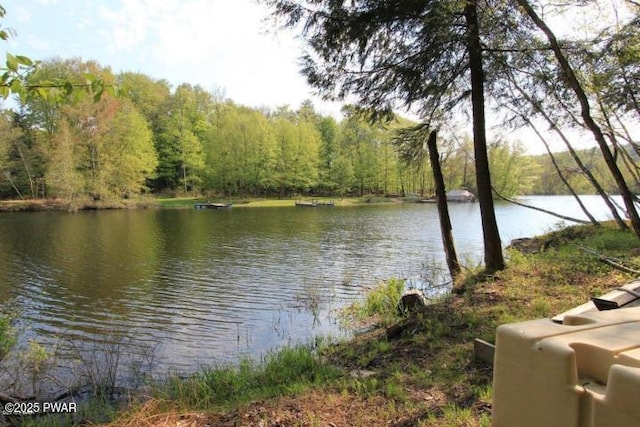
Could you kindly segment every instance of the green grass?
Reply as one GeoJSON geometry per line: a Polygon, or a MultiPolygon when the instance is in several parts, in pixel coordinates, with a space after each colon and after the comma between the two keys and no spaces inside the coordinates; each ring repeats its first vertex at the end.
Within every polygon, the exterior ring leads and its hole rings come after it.
{"type": "Polygon", "coordinates": [[[164,197],[160,198],[156,198],[155,200],[158,205],[163,208],[193,208],[195,203],[203,200],[198,198],[192,197],[164,197]]]}
{"type": "MultiPolygon", "coordinates": [[[[297,198],[294,197],[285,199],[257,198],[242,198],[234,197],[230,198],[216,197],[158,197],[154,199],[157,205],[163,208],[193,208],[194,203],[212,201],[210,202],[232,203],[234,208],[255,207],[288,207],[295,206],[295,200],[317,200],[323,202],[333,201],[336,206],[353,206],[365,204],[380,204],[394,202],[397,200],[391,198],[367,196],[363,197],[347,197],[343,198],[337,197],[311,197],[301,196],[297,198]]],[[[408,198],[405,202],[412,202],[408,198]]]]}
{"type": "MultiPolygon", "coordinates": [[[[590,226],[572,227],[540,237],[540,242],[546,249],[536,254],[524,254],[513,251],[509,252],[509,268],[487,277],[480,271],[467,271],[455,286],[456,293],[445,297],[422,312],[413,315],[414,325],[393,341],[386,337],[383,329],[330,349],[330,357],[335,363],[376,372],[376,383],[358,384],[359,389],[371,392],[371,386],[376,385],[374,393],[390,396],[401,389],[439,390],[446,395],[445,404],[441,404],[417,425],[451,425],[488,426],[490,422],[489,411],[492,391],[490,370],[473,364],[473,340],[477,337],[493,343],[496,327],[501,324],[552,316],[585,302],[593,295],[629,281],[634,277],[603,264],[598,258],[581,250],[580,246],[592,247],[607,257],[617,257],[626,265],[634,262],[640,252],[640,240],[630,232],[618,230],[608,224],[600,228],[590,226]],[[410,375],[402,376],[397,374],[398,365],[410,375]]],[[[390,281],[370,291],[364,301],[350,308],[350,314],[364,317],[374,315],[384,320],[380,325],[406,320],[395,312],[398,284],[390,281]]]]}
{"type": "MultiPolygon", "coordinates": [[[[158,207],[169,209],[179,209],[194,208],[194,203],[201,202],[231,203],[236,207],[287,207],[294,206],[296,198],[280,199],[248,198],[211,196],[203,196],[199,197],[187,196],[174,197],[163,195],[155,197],[144,195],[125,200],[118,199],[95,202],[88,198],[76,200],[41,199],[35,200],[16,200],[0,201],[0,211],[47,211],[51,210],[74,211],[86,209],[129,209],[158,207]]],[[[365,204],[381,204],[400,201],[412,202],[411,198],[399,199],[371,196],[363,197],[299,197],[298,200],[308,200],[333,201],[336,206],[355,206],[365,204]]]]}
{"type": "Polygon", "coordinates": [[[357,320],[361,320],[373,317],[378,317],[383,323],[388,324],[392,323],[400,319],[402,314],[398,311],[398,306],[405,289],[405,282],[401,279],[391,279],[381,283],[367,293],[364,300],[353,304],[344,310],[343,314],[346,322],[351,318],[357,320]]]}
{"type": "MultiPolygon", "coordinates": [[[[202,202],[209,202],[232,203],[234,208],[257,207],[290,207],[295,206],[295,199],[239,199],[212,198],[202,197],[198,198],[192,197],[181,197],[179,198],[157,198],[156,200],[159,206],[163,208],[193,208],[195,203],[202,202]]],[[[318,199],[322,201],[326,199],[318,199]]],[[[327,198],[326,200],[332,200],[327,198]]]]}
{"type": "Polygon", "coordinates": [[[14,345],[16,341],[15,331],[12,324],[17,315],[10,309],[11,301],[0,305],[0,362],[14,345]]]}
{"type": "Polygon", "coordinates": [[[479,416],[470,408],[463,408],[455,404],[447,404],[442,410],[441,414],[430,416],[427,423],[419,425],[436,425],[440,427],[477,427],[489,427],[491,424],[490,418],[488,414],[484,413],[479,416]]]}
{"type": "Polygon", "coordinates": [[[15,343],[15,338],[11,324],[10,317],[0,314],[0,360],[2,360],[12,347],[15,343]]]}
{"type": "Polygon", "coordinates": [[[163,400],[170,400],[180,407],[190,408],[195,407],[200,409],[211,408],[230,407],[253,400],[298,393],[313,387],[322,385],[337,377],[339,372],[335,367],[322,363],[314,352],[305,346],[285,348],[277,352],[267,355],[260,364],[247,359],[242,360],[238,366],[221,366],[206,369],[186,379],[172,377],[154,392],[156,398],[163,400]]]}

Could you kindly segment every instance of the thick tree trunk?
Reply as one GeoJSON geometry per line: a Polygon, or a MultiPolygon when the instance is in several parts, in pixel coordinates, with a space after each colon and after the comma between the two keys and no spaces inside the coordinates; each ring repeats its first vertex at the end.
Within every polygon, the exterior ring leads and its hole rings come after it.
{"type": "Polygon", "coordinates": [[[504,269],[505,265],[500,238],[495,215],[487,150],[484,108],[484,76],[477,13],[477,0],[467,0],[465,7],[465,14],[468,36],[468,48],[470,63],[472,94],[474,146],[476,169],[476,179],[483,231],[485,268],[488,273],[504,269]]]}
{"type": "Polygon", "coordinates": [[[451,277],[454,278],[460,273],[461,269],[456,252],[452,234],[452,228],[447,203],[444,179],[442,174],[436,140],[436,131],[431,131],[427,143],[431,165],[433,173],[436,190],[437,205],[440,222],[441,234],[448,267],[451,277]]]}
{"type": "Polygon", "coordinates": [[[634,204],[634,198],[606,142],[603,132],[591,116],[588,98],[576,76],[574,71],[563,53],[557,40],[554,34],[546,24],[537,14],[529,3],[525,0],[518,0],[518,4],[522,7],[535,24],[546,36],[570,88],[573,90],[580,104],[582,118],[589,129],[593,134],[596,141],[599,146],[605,161],[617,185],[623,199],[628,216],[635,234],[640,238],[640,218],[634,204]]]}

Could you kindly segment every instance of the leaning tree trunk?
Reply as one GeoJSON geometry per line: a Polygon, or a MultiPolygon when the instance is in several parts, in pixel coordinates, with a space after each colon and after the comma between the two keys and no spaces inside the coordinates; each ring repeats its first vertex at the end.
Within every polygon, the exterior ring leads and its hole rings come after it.
{"type": "Polygon", "coordinates": [[[452,234],[452,228],[447,204],[444,180],[441,169],[439,155],[437,150],[436,135],[437,135],[435,130],[430,133],[427,143],[435,184],[437,205],[440,222],[441,234],[448,267],[451,277],[454,278],[460,273],[461,269],[456,252],[452,234]]]}
{"type": "Polygon", "coordinates": [[[505,265],[499,233],[494,208],[487,149],[484,109],[484,78],[477,12],[477,0],[467,0],[465,7],[465,16],[468,36],[467,45],[469,56],[469,62],[471,75],[474,147],[476,170],[476,178],[483,231],[485,270],[489,273],[504,269],[505,265]]]}
{"type": "Polygon", "coordinates": [[[603,117],[605,130],[614,150],[614,157],[617,158],[618,152],[627,171],[631,176],[633,180],[633,184],[636,188],[640,188],[640,176],[637,174],[640,169],[635,163],[629,152],[625,148],[619,141],[610,118],[609,112],[600,96],[596,94],[599,107],[603,117]]]}
{"type": "MultiPolygon", "coordinates": [[[[627,225],[618,213],[618,208],[614,205],[609,196],[593,174],[582,161],[566,136],[549,115],[539,104],[532,99],[530,95],[526,92],[515,81],[511,81],[516,89],[517,89],[521,96],[527,100],[533,107],[547,122],[552,130],[556,132],[567,148],[569,153],[585,177],[594,188],[596,192],[603,200],[620,229],[624,230],[628,229],[627,225]]],[[[548,146],[546,151],[549,151],[548,146]]],[[[531,122],[528,123],[532,126],[531,122]]]]}
{"type": "Polygon", "coordinates": [[[569,86],[574,92],[580,104],[582,119],[594,136],[597,143],[602,153],[604,159],[617,185],[623,199],[627,213],[636,236],[640,237],[640,219],[634,203],[634,198],[606,142],[603,132],[594,120],[590,112],[590,105],[586,94],[577,78],[575,73],[562,51],[560,46],[554,34],[546,24],[537,14],[527,0],[517,0],[519,5],[521,6],[539,29],[544,33],[547,38],[569,86]]]}
{"type": "Polygon", "coordinates": [[[556,172],[558,176],[564,185],[570,193],[574,198],[591,223],[597,226],[601,225],[589,211],[571,185],[565,177],[555,157],[552,152],[548,143],[529,119],[525,116],[522,116],[523,120],[525,120],[533,130],[544,145],[556,172]]]}

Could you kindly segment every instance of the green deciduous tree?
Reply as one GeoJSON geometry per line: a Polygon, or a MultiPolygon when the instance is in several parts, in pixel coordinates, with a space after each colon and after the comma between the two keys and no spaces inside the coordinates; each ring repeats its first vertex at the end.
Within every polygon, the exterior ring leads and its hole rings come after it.
{"type": "Polygon", "coordinates": [[[238,194],[244,196],[251,194],[257,196],[275,187],[274,172],[275,140],[271,126],[266,117],[258,110],[237,106],[229,101],[217,107],[205,150],[206,156],[209,187],[228,194],[238,194]]]}
{"type": "MultiPolygon", "coordinates": [[[[516,116],[524,117],[523,122],[530,126],[530,119],[535,116],[543,118],[554,132],[563,140],[578,166],[607,204],[613,216],[621,228],[628,228],[604,189],[605,182],[595,176],[576,153],[563,129],[574,128],[591,135],[609,172],[607,180],[615,182],[615,192],[622,195],[627,215],[635,232],[640,236],[640,218],[634,205],[634,197],[617,158],[622,151],[613,132],[605,132],[611,121],[615,103],[609,105],[600,82],[609,80],[615,75],[620,76],[620,83],[624,83],[624,75],[629,75],[630,69],[620,66],[618,71],[613,73],[610,64],[618,62],[603,46],[611,45],[611,29],[607,28],[591,31],[592,36],[578,37],[575,32],[561,38],[555,34],[545,20],[559,14],[565,17],[581,9],[593,6],[598,9],[599,19],[602,19],[601,6],[594,2],[566,4],[559,8],[525,0],[518,0],[518,14],[529,22],[531,27],[527,37],[518,37],[516,48],[495,55],[493,65],[501,64],[501,71],[503,87],[509,86],[516,94],[506,97],[506,103],[516,116]],[[545,19],[541,18],[543,7],[545,19]]],[[[629,96],[621,105],[633,98],[629,96]]],[[[622,100],[618,95],[610,97],[622,100]]],[[[626,156],[619,157],[629,160],[626,156]]]]}
{"type": "Polygon", "coordinates": [[[10,116],[4,112],[0,116],[0,184],[0,190],[5,195],[14,195],[24,199],[24,197],[20,189],[20,184],[16,182],[16,171],[19,167],[19,159],[16,158],[16,153],[20,151],[20,140],[23,135],[20,129],[14,126],[10,116]]]}
{"type": "MultiPolygon", "coordinates": [[[[416,107],[427,122],[435,122],[434,118],[454,109],[468,93],[472,94],[476,170],[485,246],[485,265],[488,272],[504,268],[501,244],[494,213],[484,127],[484,92],[483,51],[479,34],[494,34],[499,38],[515,25],[505,12],[511,5],[499,2],[453,1],[409,1],[397,0],[381,2],[357,1],[348,2],[316,1],[265,0],[274,10],[275,15],[284,19],[285,25],[300,29],[310,50],[303,58],[303,73],[311,84],[327,97],[341,99],[348,95],[352,96],[361,107],[373,109],[374,114],[388,112],[397,107],[416,107]],[[492,28],[481,28],[482,23],[492,28]]],[[[353,167],[357,176],[359,168],[353,167]]]]}
{"type": "Polygon", "coordinates": [[[272,118],[272,123],[275,140],[275,181],[281,197],[285,197],[290,191],[306,193],[317,185],[319,176],[318,172],[321,137],[315,125],[304,116],[299,117],[293,112],[285,107],[276,112],[272,118]]]}
{"type": "Polygon", "coordinates": [[[123,100],[110,124],[103,153],[107,160],[103,164],[104,172],[109,190],[113,194],[124,197],[143,192],[148,190],[145,184],[146,179],[153,175],[158,163],[157,155],[153,144],[152,133],[146,120],[131,104],[123,100]]]}
{"type": "Polygon", "coordinates": [[[210,95],[199,87],[184,84],[179,86],[169,98],[162,111],[156,135],[156,148],[160,160],[157,171],[156,188],[161,189],[180,189],[186,193],[191,190],[195,190],[202,182],[204,174],[204,161],[203,140],[206,136],[210,125],[209,120],[213,102],[210,95]]]}
{"type": "Polygon", "coordinates": [[[490,144],[489,151],[489,158],[493,179],[493,184],[495,188],[501,195],[509,197],[526,194],[533,188],[534,180],[538,175],[539,170],[529,157],[525,157],[524,148],[521,143],[510,144],[500,141],[490,144]]]}
{"type": "MultiPolygon", "coordinates": [[[[320,187],[325,191],[330,192],[336,190],[339,186],[337,177],[334,175],[336,171],[336,163],[340,157],[339,132],[339,128],[335,119],[331,117],[325,117],[320,119],[316,125],[320,134],[321,142],[319,157],[319,173],[320,187]]],[[[340,191],[348,191],[348,188],[342,187],[340,191]]]]}
{"type": "Polygon", "coordinates": [[[353,166],[353,170],[355,182],[359,195],[362,196],[367,192],[377,192],[378,188],[378,151],[382,143],[381,133],[379,129],[370,125],[350,107],[346,107],[342,110],[346,117],[343,122],[341,132],[343,144],[353,166]]]}
{"type": "Polygon", "coordinates": [[[161,115],[171,94],[169,83],[165,80],[155,80],[148,76],[140,73],[124,72],[116,76],[116,80],[119,88],[119,93],[121,97],[129,99],[138,110],[147,120],[152,129],[156,129],[161,115]]]}
{"type": "Polygon", "coordinates": [[[57,125],[58,129],[50,138],[49,169],[47,180],[54,192],[58,191],[62,197],[74,199],[81,195],[88,195],[96,200],[126,197],[143,191],[146,178],[152,173],[158,162],[147,122],[129,101],[103,97],[98,103],[88,102],[62,108],[62,121],[57,125]]]}
{"type": "Polygon", "coordinates": [[[45,141],[41,143],[45,148],[48,161],[48,166],[45,175],[45,179],[49,188],[48,195],[65,199],[73,203],[77,199],[84,195],[85,187],[85,179],[78,165],[81,164],[81,155],[77,140],[74,135],[70,125],[64,120],[57,128],[56,132],[52,135],[47,136],[45,141]]]}

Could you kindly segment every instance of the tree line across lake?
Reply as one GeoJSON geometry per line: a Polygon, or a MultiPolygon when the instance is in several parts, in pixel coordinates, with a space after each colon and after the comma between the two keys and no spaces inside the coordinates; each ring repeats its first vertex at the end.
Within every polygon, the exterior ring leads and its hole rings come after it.
{"type": "MultiPolygon", "coordinates": [[[[53,59],[41,64],[29,79],[31,86],[54,81],[80,81],[86,72],[119,89],[118,94],[103,92],[97,102],[84,91],[68,91],[61,87],[21,97],[16,111],[3,109],[0,119],[0,197],[4,199],[27,198],[48,198],[109,200],[129,197],[142,193],[171,194],[210,194],[225,197],[290,197],[295,194],[331,195],[335,196],[372,194],[387,195],[417,194],[427,196],[433,194],[433,180],[426,150],[419,156],[406,156],[397,140],[397,130],[415,124],[403,118],[373,124],[361,116],[354,107],[344,106],[342,120],[319,114],[309,100],[294,110],[286,106],[274,110],[244,107],[197,86],[186,84],[173,88],[164,80],[155,80],[143,74],[127,72],[115,75],[108,68],[94,62],[53,59]]],[[[562,194],[567,190],[547,156],[526,156],[522,144],[495,141],[488,147],[494,185],[501,194],[562,194]]],[[[443,171],[448,188],[475,188],[473,142],[467,137],[439,141],[443,171]]],[[[580,193],[592,193],[589,183],[576,169],[569,154],[561,154],[558,161],[580,193]]],[[[606,176],[600,156],[585,150],[582,154],[596,175],[606,176]]]]}

